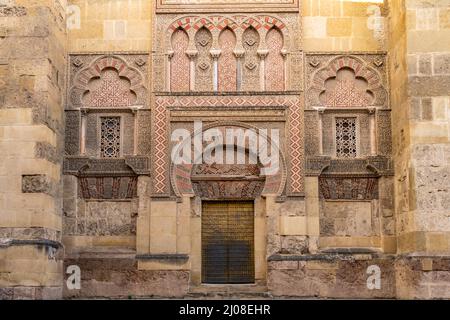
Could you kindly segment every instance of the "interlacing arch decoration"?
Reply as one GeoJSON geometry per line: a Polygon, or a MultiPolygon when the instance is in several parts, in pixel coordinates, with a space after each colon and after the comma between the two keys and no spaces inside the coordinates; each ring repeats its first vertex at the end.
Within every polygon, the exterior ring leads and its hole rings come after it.
{"type": "Polygon", "coordinates": [[[146,89],[145,78],[140,71],[135,68],[129,66],[126,61],[117,56],[109,55],[105,55],[96,59],[88,66],[78,72],[75,76],[73,84],[69,91],[69,102],[73,108],[89,107],[108,108],[123,107],[135,105],[145,105],[146,97],[146,89]]]}
{"type": "Polygon", "coordinates": [[[221,16],[213,15],[205,17],[197,16],[186,16],[178,19],[170,24],[168,37],[170,38],[172,33],[181,28],[188,32],[192,29],[197,30],[205,27],[212,32],[215,29],[220,31],[228,27],[229,28],[235,31],[239,29],[244,30],[252,26],[257,30],[264,29],[267,31],[275,27],[282,31],[285,38],[289,39],[289,35],[286,26],[281,19],[274,16],[260,15],[252,16],[242,15],[225,16],[221,16]]]}
{"type": "MultiPolygon", "coordinates": [[[[287,26],[280,18],[274,16],[262,15],[251,16],[242,14],[230,15],[184,16],[169,24],[164,47],[167,49],[168,60],[167,60],[170,79],[166,78],[170,85],[165,87],[174,91],[214,91],[233,90],[254,91],[266,90],[264,83],[269,83],[268,88],[277,91],[283,91],[286,87],[285,82],[277,86],[271,85],[277,81],[286,81],[284,59],[290,51],[292,43],[287,26]],[[173,41],[182,31],[187,38],[182,43],[188,42],[187,47],[183,44],[183,55],[187,56],[191,62],[190,77],[190,82],[184,77],[184,84],[180,84],[180,78],[174,76],[173,69],[179,68],[180,45],[173,41]],[[234,78],[231,78],[231,84],[224,87],[221,74],[225,69],[223,65],[224,61],[229,61],[235,68],[238,75],[237,85],[245,80],[247,68],[253,66],[254,73],[258,72],[257,79],[246,79],[253,84],[248,86],[235,85],[234,78]],[[248,52],[243,41],[243,37],[248,34],[248,30],[255,30],[260,40],[251,52],[257,53],[257,64],[248,64],[245,56],[248,52]],[[206,35],[209,31],[212,37],[210,44],[205,41],[208,46],[210,57],[211,67],[206,59],[204,50],[199,50],[207,45],[199,47],[198,39],[200,33],[206,35]],[[260,70],[265,73],[265,79],[259,79],[260,74],[257,66],[265,60],[270,52],[269,62],[277,62],[277,65],[260,70]],[[206,71],[214,75],[213,88],[205,84],[206,79],[197,79],[197,74],[204,78],[206,71]],[[224,37],[229,45],[224,52],[224,37]],[[235,41],[235,47],[230,51],[230,45],[235,41]],[[237,63],[242,58],[245,63],[241,65],[237,63]],[[187,88],[188,84],[190,90],[180,90],[180,88],[187,88]],[[226,59],[221,59],[222,54],[226,55],[226,59]],[[276,41],[275,45],[266,41],[276,41]],[[273,49],[279,52],[274,54],[273,49]],[[196,69],[191,69],[194,64],[196,69]]],[[[185,61],[182,66],[187,66],[185,61]]]]}
{"type": "Polygon", "coordinates": [[[319,69],[313,74],[311,83],[308,92],[309,105],[315,107],[345,108],[352,107],[367,107],[376,106],[381,107],[386,106],[388,96],[382,80],[381,74],[366,62],[359,58],[354,56],[339,56],[334,58],[323,67],[319,69]]]}

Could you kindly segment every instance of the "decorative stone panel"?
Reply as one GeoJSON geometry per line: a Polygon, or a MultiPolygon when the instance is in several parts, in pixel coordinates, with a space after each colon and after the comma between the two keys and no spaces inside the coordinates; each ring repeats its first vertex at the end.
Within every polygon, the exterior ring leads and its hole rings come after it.
{"type": "Polygon", "coordinates": [[[87,54],[83,55],[70,55],[69,60],[70,70],[69,74],[68,109],[74,109],[91,107],[94,108],[106,108],[123,107],[136,105],[143,106],[147,106],[147,94],[148,70],[147,69],[148,55],[142,54],[125,54],[117,55],[107,54],[103,55],[99,54],[87,54]]]}
{"type": "Polygon", "coordinates": [[[107,200],[111,199],[115,200],[132,199],[137,197],[137,177],[82,177],[78,179],[79,185],[79,197],[84,199],[107,200]]]}
{"type": "Polygon", "coordinates": [[[136,223],[138,210],[136,201],[123,202],[101,201],[83,201],[79,206],[77,216],[73,218],[65,219],[64,227],[66,236],[93,236],[97,237],[114,236],[131,236],[136,235],[136,223]]]}
{"type": "MultiPolygon", "coordinates": [[[[167,197],[171,193],[169,173],[170,169],[170,151],[168,138],[169,136],[168,129],[171,118],[169,110],[179,109],[184,111],[195,110],[200,106],[211,111],[225,109],[229,111],[247,109],[245,110],[259,110],[260,106],[278,108],[283,107],[288,110],[287,115],[283,120],[286,121],[289,134],[286,143],[288,147],[286,154],[287,186],[287,193],[293,195],[301,195],[304,191],[304,159],[303,136],[304,118],[300,99],[294,95],[255,95],[251,96],[239,95],[209,96],[210,95],[192,96],[183,95],[174,97],[161,95],[156,97],[155,108],[153,115],[153,153],[152,164],[153,194],[167,197]]],[[[189,176],[190,169],[179,169],[189,176]]],[[[215,125],[220,127],[220,121],[215,125]]]]}
{"type": "Polygon", "coordinates": [[[267,91],[303,90],[303,55],[301,49],[298,14],[283,13],[267,15],[261,14],[191,14],[190,15],[156,14],[154,40],[155,38],[155,51],[153,58],[154,92],[168,91],[177,92],[200,91],[206,92],[211,91],[262,91],[267,84],[267,91]],[[228,74],[232,73],[229,84],[224,85],[224,73],[228,74]],[[229,63],[228,67],[224,68],[224,63],[229,63]],[[200,43],[198,38],[205,38],[200,43]],[[236,73],[236,87],[234,79],[236,73]]]}
{"type": "Polygon", "coordinates": [[[307,92],[306,100],[308,108],[317,107],[348,108],[357,108],[373,106],[388,108],[389,104],[387,86],[386,56],[382,54],[309,54],[306,58],[306,70],[307,92]]]}
{"type": "Polygon", "coordinates": [[[22,177],[22,192],[25,193],[42,193],[51,195],[54,189],[53,183],[52,182],[50,178],[49,178],[45,175],[26,175],[22,177]]]}
{"type": "Polygon", "coordinates": [[[327,177],[322,177],[319,179],[320,195],[323,199],[332,200],[374,200],[379,198],[378,191],[378,178],[341,178],[335,177],[331,178],[327,177]]]}

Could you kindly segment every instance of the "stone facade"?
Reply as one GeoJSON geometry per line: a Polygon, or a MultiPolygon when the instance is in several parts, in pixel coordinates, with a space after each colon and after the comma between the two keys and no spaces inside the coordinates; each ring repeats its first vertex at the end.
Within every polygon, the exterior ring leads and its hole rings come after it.
{"type": "Polygon", "coordinates": [[[67,61],[65,19],[65,1],[0,1],[0,8],[0,159],[0,299],[43,299],[60,298],[62,294],[63,268],[64,251],[62,241],[62,196],[63,192],[62,173],[64,127],[63,110],[67,61]]]}
{"type": "MultiPolygon", "coordinates": [[[[388,1],[294,0],[196,1],[164,0],[48,1],[0,0],[0,178],[0,299],[90,298],[248,296],[339,298],[450,298],[450,237],[448,179],[450,172],[450,48],[448,44],[450,2],[446,1],[388,1]],[[173,152],[197,149],[195,137],[213,131],[224,137],[228,130],[265,132],[265,139],[279,131],[279,144],[270,139],[268,149],[279,158],[279,170],[274,175],[264,175],[271,164],[250,151],[250,141],[243,151],[232,141],[232,157],[246,159],[246,165],[211,163],[178,164],[173,161],[173,152]],[[219,284],[206,287],[205,261],[240,239],[240,252],[248,250],[250,286],[219,284]],[[231,217],[221,230],[222,221],[211,222],[214,212],[204,216],[205,204],[222,203],[231,217]],[[73,265],[81,271],[81,288],[72,288],[65,284],[73,265]],[[173,132],[185,132],[180,145],[173,140],[173,132]],[[247,225],[249,207],[254,209],[254,219],[247,225]],[[252,238],[238,233],[251,226],[252,238]],[[230,227],[231,220],[240,221],[239,227],[230,227]],[[231,233],[216,241],[225,231],[231,233]]],[[[228,266],[226,278],[239,282],[228,266]]]]}

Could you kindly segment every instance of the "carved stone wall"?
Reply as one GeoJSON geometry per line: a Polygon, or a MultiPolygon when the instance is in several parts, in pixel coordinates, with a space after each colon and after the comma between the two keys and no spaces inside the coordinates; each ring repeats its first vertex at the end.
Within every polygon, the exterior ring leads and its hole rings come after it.
{"type": "Polygon", "coordinates": [[[267,33],[266,42],[268,49],[268,53],[267,57],[265,61],[266,66],[265,83],[265,89],[268,91],[283,91],[285,88],[285,61],[283,49],[284,49],[283,37],[282,32],[275,28],[273,28],[267,33]]]}
{"type": "Polygon", "coordinates": [[[212,41],[213,41],[211,32],[205,27],[203,27],[195,34],[195,45],[197,50],[195,76],[195,91],[213,91],[213,76],[214,68],[212,59],[211,55],[212,41]]]}
{"type": "MultiPolygon", "coordinates": [[[[209,122],[209,126],[221,127],[221,122],[225,126],[236,125],[245,127],[245,122],[241,122],[245,110],[247,123],[254,121],[260,117],[264,122],[264,128],[270,127],[271,122],[280,120],[286,123],[286,129],[289,133],[281,143],[286,146],[285,156],[287,175],[287,187],[286,192],[291,195],[301,195],[304,191],[304,162],[303,139],[303,112],[300,101],[296,95],[281,95],[267,96],[262,94],[250,96],[235,95],[217,96],[156,96],[156,106],[153,117],[154,125],[152,169],[153,191],[154,195],[168,196],[171,192],[170,183],[172,179],[169,174],[170,170],[170,152],[168,137],[168,126],[174,114],[182,113],[181,118],[188,122],[204,118],[209,122]],[[223,117],[212,117],[214,112],[225,111],[229,122],[223,121],[223,117]],[[262,117],[261,108],[269,109],[275,108],[273,115],[262,117]],[[277,116],[279,108],[289,111],[277,116]]],[[[184,170],[179,168],[181,175],[187,174],[187,179],[191,169],[184,170]]],[[[279,186],[280,181],[273,184],[279,186]]]]}
{"type": "Polygon", "coordinates": [[[387,91],[387,80],[386,59],[385,55],[379,54],[311,54],[306,57],[307,107],[311,107],[358,108],[372,106],[385,108],[389,108],[389,103],[387,91]]]}
{"type": "Polygon", "coordinates": [[[65,236],[93,236],[97,237],[114,236],[132,236],[136,235],[136,221],[138,210],[137,205],[137,201],[129,202],[79,201],[79,209],[74,216],[66,217],[64,224],[64,232],[65,236]]]}
{"type": "Polygon", "coordinates": [[[235,13],[219,15],[199,14],[182,15],[170,14],[157,14],[155,24],[155,52],[153,56],[153,66],[154,88],[155,92],[171,91],[175,92],[180,91],[258,91],[263,90],[267,81],[267,90],[275,91],[294,90],[301,90],[303,86],[302,68],[303,64],[303,54],[300,47],[299,19],[298,15],[289,13],[271,14],[264,15],[260,14],[255,15],[235,13]],[[226,75],[233,73],[226,87],[223,82],[226,75]],[[236,87],[234,83],[234,74],[236,74],[236,87]]]}
{"type": "Polygon", "coordinates": [[[171,41],[173,53],[172,53],[170,58],[171,72],[170,76],[171,80],[171,91],[176,92],[185,92],[189,91],[190,85],[190,62],[186,52],[188,48],[189,44],[189,38],[186,32],[181,29],[177,29],[173,34],[171,41]]]}
{"type": "Polygon", "coordinates": [[[221,52],[218,62],[218,70],[219,74],[218,85],[218,90],[221,92],[232,92],[237,90],[237,63],[235,53],[237,42],[236,36],[234,32],[229,28],[225,28],[221,33],[219,37],[219,44],[221,52]]]}
{"type": "MultiPolygon", "coordinates": [[[[386,56],[380,54],[309,54],[306,58],[306,119],[309,119],[305,129],[305,147],[307,155],[307,175],[319,177],[319,221],[321,237],[342,238],[362,237],[373,239],[392,232],[392,203],[387,203],[384,194],[389,191],[389,185],[392,181],[393,169],[392,164],[390,110],[387,88],[386,56]]],[[[344,246],[337,241],[330,243],[322,240],[325,246],[344,246]]],[[[381,246],[370,240],[366,240],[366,247],[381,246]]]]}
{"type": "Polygon", "coordinates": [[[258,49],[260,45],[261,40],[260,35],[254,27],[250,27],[243,32],[242,44],[245,52],[243,63],[243,71],[242,91],[258,91],[262,89],[260,83],[260,58],[258,53],[258,49]]]}
{"type": "Polygon", "coordinates": [[[386,56],[378,54],[309,54],[306,58],[306,79],[307,83],[306,100],[306,117],[312,120],[307,123],[305,134],[306,152],[313,162],[312,157],[324,157],[339,158],[337,151],[339,136],[337,129],[341,119],[356,119],[355,137],[356,149],[356,158],[364,158],[378,156],[388,163],[391,159],[392,142],[391,137],[390,110],[387,89],[386,56]]]}
{"type": "Polygon", "coordinates": [[[65,215],[63,223],[66,236],[79,238],[94,237],[135,237],[136,227],[138,195],[138,180],[140,176],[149,174],[149,157],[151,150],[151,112],[149,107],[148,84],[148,54],[85,54],[70,56],[69,85],[66,113],[66,156],[64,160],[64,209],[65,215]]]}
{"type": "Polygon", "coordinates": [[[68,103],[68,109],[87,108],[85,107],[110,108],[123,107],[135,105],[147,105],[147,95],[148,77],[147,70],[148,56],[143,54],[113,55],[85,54],[87,55],[71,55],[69,61],[70,65],[69,76],[68,103]]]}

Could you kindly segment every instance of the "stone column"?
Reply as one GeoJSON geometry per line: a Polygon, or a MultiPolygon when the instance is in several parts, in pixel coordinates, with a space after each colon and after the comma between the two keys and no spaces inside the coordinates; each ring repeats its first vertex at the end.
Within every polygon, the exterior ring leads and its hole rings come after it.
{"type": "Polygon", "coordinates": [[[218,90],[219,73],[218,66],[218,60],[221,54],[221,50],[211,50],[211,56],[213,60],[213,88],[214,92],[217,92],[218,90]]]}
{"type": "Polygon", "coordinates": [[[377,155],[377,143],[376,124],[376,116],[377,118],[376,108],[371,108],[369,109],[370,125],[370,148],[372,157],[377,155]]]}
{"type": "Polygon", "coordinates": [[[245,53],[245,51],[243,50],[236,50],[234,53],[236,57],[237,67],[237,91],[241,91],[242,86],[243,74],[243,65],[242,61],[244,57],[245,53]]]}
{"type": "Polygon", "coordinates": [[[81,120],[80,139],[80,155],[84,155],[83,156],[86,154],[86,138],[87,118],[87,110],[85,109],[81,109],[80,112],[81,116],[81,120]]]}
{"type": "Polygon", "coordinates": [[[167,66],[166,71],[167,69],[166,78],[166,89],[169,93],[171,90],[171,81],[172,59],[174,55],[174,51],[169,51],[167,55],[167,66]]]}
{"type": "Polygon", "coordinates": [[[188,56],[190,60],[190,91],[195,91],[195,85],[196,81],[195,76],[196,75],[195,68],[195,60],[198,54],[198,51],[194,50],[188,50],[186,53],[188,56]]]}
{"type": "Polygon", "coordinates": [[[282,55],[284,60],[284,90],[287,90],[288,86],[289,88],[288,81],[288,50],[286,49],[282,49],[281,52],[282,55]]]}
{"type": "Polygon", "coordinates": [[[320,107],[318,108],[317,108],[319,115],[318,132],[319,150],[319,155],[323,155],[324,154],[323,149],[324,151],[323,144],[323,116],[325,112],[325,108],[321,107],[320,107]]]}
{"type": "Polygon", "coordinates": [[[265,60],[269,52],[268,50],[258,50],[258,55],[260,59],[260,89],[263,91],[265,91],[266,87],[266,83],[265,74],[266,76],[265,67],[265,60]]]}

